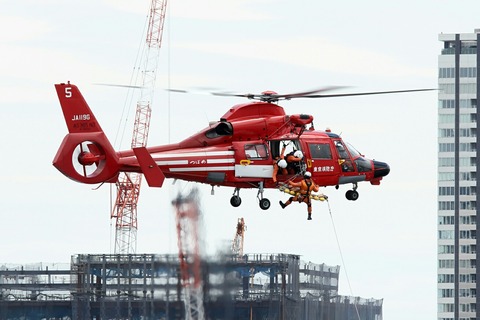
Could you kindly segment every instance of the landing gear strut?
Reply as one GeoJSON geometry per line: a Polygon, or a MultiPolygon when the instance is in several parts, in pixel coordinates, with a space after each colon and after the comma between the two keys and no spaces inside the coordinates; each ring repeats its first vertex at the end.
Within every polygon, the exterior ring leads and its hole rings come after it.
{"type": "MultiPolygon", "coordinates": [[[[259,182],[259,189],[257,195],[258,200],[259,198],[259,205],[262,210],[268,210],[271,204],[269,199],[263,197],[263,193],[264,189],[263,182],[259,182]]],[[[230,200],[230,204],[234,207],[238,207],[240,206],[242,201],[239,195],[240,188],[235,188],[234,192],[230,200]]]]}
{"type": "Polygon", "coordinates": [[[353,185],[353,190],[348,190],[345,195],[348,200],[355,201],[358,199],[359,195],[360,194],[356,191],[357,187],[357,185],[355,182],[353,185]]]}
{"type": "Polygon", "coordinates": [[[260,182],[259,185],[259,190],[257,194],[257,198],[259,199],[259,205],[262,210],[266,210],[269,209],[271,203],[269,202],[271,201],[266,198],[263,198],[263,190],[264,192],[263,182],[260,182]]]}
{"type": "Polygon", "coordinates": [[[241,197],[240,199],[239,193],[240,189],[239,188],[235,188],[233,195],[230,200],[230,204],[234,207],[236,207],[240,206],[241,202],[241,197]]]}

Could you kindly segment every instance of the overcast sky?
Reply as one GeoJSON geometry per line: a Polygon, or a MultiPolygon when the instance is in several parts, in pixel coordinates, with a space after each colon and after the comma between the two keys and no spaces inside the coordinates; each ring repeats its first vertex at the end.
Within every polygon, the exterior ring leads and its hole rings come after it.
{"type": "MultiPolygon", "coordinates": [[[[311,1],[235,0],[171,1],[168,5],[149,139],[149,146],[179,141],[207,126],[209,120],[218,120],[232,105],[245,102],[241,99],[192,94],[167,94],[164,89],[213,88],[244,93],[271,90],[286,93],[333,85],[348,86],[350,91],[432,88],[437,87],[437,58],[443,44],[438,41],[438,33],[471,33],[478,26],[478,0],[448,1],[311,1]]],[[[1,141],[3,152],[0,158],[3,181],[0,187],[0,263],[69,262],[71,255],[81,253],[109,253],[113,251],[114,221],[110,219],[110,188],[79,184],[66,178],[52,166],[53,157],[67,131],[53,84],[68,81],[78,85],[109,138],[121,149],[128,148],[133,123],[134,105],[124,89],[93,85],[97,83],[130,84],[148,12],[149,1],[25,1],[0,1],[0,71],[1,141]]],[[[330,202],[314,202],[312,221],[306,221],[306,206],[294,204],[282,211],[277,202],[289,197],[275,190],[267,190],[264,195],[273,203],[269,211],[259,210],[255,190],[241,190],[243,204],[235,209],[229,205],[232,188],[216,188],[213,197],[207,184],[200,186],[204,215],[206,252],[212,254],[226,246],[234,237],[237,218],[244,217],[247,227],[244,246],[247,253],[292,253],[301,255],[303,260],[341,266],[339,294],[382,299],[384,319],[430,319],[436,317],[436,236],[437,92],[424,92],[398,95],[286,101],[281,104],[289,114],[313,114],[316,129],[330,128],[368,157],[389,163],[391,172],[378,187],[359,183],[359,201],[347,201],[343,195],[350,186],[324,189],[330,202]],[[337,231],[340,249],[333,229],[337,231]]],[[[163,189],[150,189],[144,184],[139,204],[137,253],[176,253],[176,240],[173,211],[169,204],[178,187],[168,181],[163,189]]]]}

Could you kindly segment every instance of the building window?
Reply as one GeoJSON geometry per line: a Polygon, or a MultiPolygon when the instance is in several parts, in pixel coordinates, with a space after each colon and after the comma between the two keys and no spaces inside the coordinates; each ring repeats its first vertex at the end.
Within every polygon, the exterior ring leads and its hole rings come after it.
{"type": "Polygon", "coordinates": [[[450,157],[446,158],[442,157],[438,159],[438,165],[441,167],[454,167],[455,165],[455,159],[452,157],[450,157]]]}
{"type": "MultiPolygon", "coordinates": [[[[459,89],[460,89],[460,93],[465,93],[465,94],[469,93],[474,94],[476,93],[476,84],[474,83],[462,83],[464,84],[460,84],[459,89]]],[[[454,94],[455,92],[455,84],[453,83],[445,83],[443,84],[439,84],[439,87],[440,93],[449,94],[454,94]]]]}
{"type": "MultiPolygon", "coordinates": [[[[476,75],[477,71],[475,67],[461,67],[460,70],[459,74],[461,78],[476,78],[476,75]]],[[[447,68],[439,68],[439,78],[455,78],[455,68],[451,67],[447,68]]]]}
{"type": "Polygon", "coordinates": [[[454,223],[454,216],[440,216],[439,215],[438,220],[439,225],[453,225],[454,223]]]}
{"type": "MultiPolygon", "coordinates": [[[[442,109],[454,109],[455,107],[455,100],[451,99],[445,99],[443,100],[439,100],[438,108],[442,109]]],[[[459,107],[462,108],[476,108],[477,104],[476,99],[460,99],[459,103],[459,107]]]]}
{"type": "Polygon", "coordinates": [[[448,128],[450,129],[439,129],[439,137],[444,138],[455,138],[454,129],[448,128]]]}
{"type": "Polygon", "coordinates": [[[450,259],[442,259],[438,260],[438,267],[441,269],[450,268],[454,268],[454,260],[450,259]]]}
{"type": "Polygon", "coordinates": [[[443,196],[454,195],[455,193],[455,188],[452,186],[448,186],[450,187],[441,187],[437,188],[439,189],[438,195],[443,196]]]}
{"type": "Polygon", "coordinates": [[[438,253],[441,254],[453,254],[454,252],[454,246],[452,245],[439,245],[438,248],[438,253]]]}
{"type": "Polygon", "coordinates": [[[439,146],[439,152],[454,152],[455,150],[455,144],[453,143],[440,143],[439,146]]]}
{"type": "Polygon", "coordinates": [[[455,205],[454,201],[439,201],[438,206],[440,207],[437,209],[442,210],[453,210],[455,209],[455,205]]]}
{"type": "Polygon", "coordinates": [[[438,176],[439,181],[454,181],[454,173],[452,172],[440,172],[438,176]]]}
{"type": "Polygon", "coordinates": [[[439,108],[444,109],[454,109],[455,107],[455,100],[449,99],[445,100],[439,100],[439,108]]]}
{"type": "Polygon", "coordinates": [[[453,124],[455,121],[455,115],[453,114],[440,114],[438,120],[439,123],[442,124],[453,124]]]}
{"type": "MultiPolygon", "coordinates": [[[[438,296],[442,298],[454,297],[454,290],[452,289],[439,289],[438,292],[438,296]]],[[[451,311],[447,311],[447,310],[451,310],[449,309],[440,312],[452,312],[453,310],[453,304],[443,304],[443,306],[452,306],[452,310],[451,311]]]]}
{"type": "Polygon", "coordinates": [[[442,230],[438,232],[438,239],[454,239],[454,231],[452,230],[442,230]]]}
{"type": "Polygon", "coordinates": [[[453,283],[455,278],[454,279],[454,274],[438,274],[438,283],[453,283]]]}
{"type": "Polygon", "coordinates": [[[460,204],[460,209],[463,210],[475,210],[476,208],[476,201],[461,201],[460,204]]]}
{"type": "Polygon", "coordinates": [[[460,117],[460,123],[476,123],[476,114],[461,114],[460,117]]]}
{"type": "Polygon", "coordinates": [[[461,181],[476,181],[476,172],[460,172],[459,179],[461,181]]]}

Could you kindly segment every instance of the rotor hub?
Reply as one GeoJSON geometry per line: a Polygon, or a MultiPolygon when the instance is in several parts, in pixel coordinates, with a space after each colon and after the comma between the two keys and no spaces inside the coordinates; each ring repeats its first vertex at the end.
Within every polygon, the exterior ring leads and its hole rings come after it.
{"type": "Polygon", "coordinates": [[[92,165],[99,160],[97,156],[92,153],[87,151],[82,151],[78,156],[78,161],[81,165],[85,166],[89,166],[92,165]]]}

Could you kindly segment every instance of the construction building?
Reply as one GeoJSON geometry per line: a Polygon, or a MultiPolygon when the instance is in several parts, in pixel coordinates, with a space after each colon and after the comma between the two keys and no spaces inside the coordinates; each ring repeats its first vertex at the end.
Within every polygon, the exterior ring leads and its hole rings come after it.
{"type": "MultiPolygon", "coordinates": [[[[6,265],[0,266],[0,319],[185,319],[185,291],[182,283],[178,255],[139,254],[119,255],[86,255],[72,255],[71,265],[28,265],[22,266],[6,265]]],[[[382,300],[342,296],[338,294],[339,266],[330,266],[301,261],[299,255],[287,254],[246,254],[241,257],[230,255],[202,260],[201,271],[205,319],[309,319],[348,320],[353,319],[382,320],[382,300]]]]}

